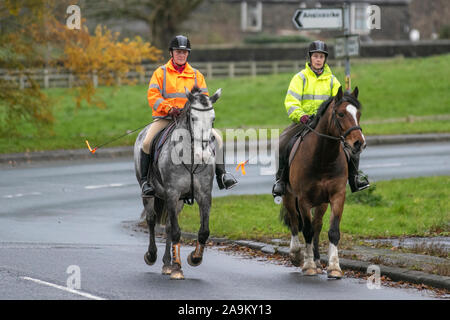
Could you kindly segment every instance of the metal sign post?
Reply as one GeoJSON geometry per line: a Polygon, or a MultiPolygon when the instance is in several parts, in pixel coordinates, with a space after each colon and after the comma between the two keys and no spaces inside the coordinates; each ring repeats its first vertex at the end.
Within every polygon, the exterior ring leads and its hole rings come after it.
{"type": "Polygon", "coordinates": [[[297,9],[292,19],[295,26],[300,30],[309,30],[313,29],[318,30],[343,30],[343,36],[336,38],[335,53],[335,58],[345,58],[345,91],[351,91],[350,60],[350,56],[358,56],[360,51],[359,39],[359,35],[351,35],[351,21],[352,17],[349,3],[344,2],[342,8],[331,8],[297,9]]]}
{"type": "Polygon", "coordinates": [[[345,43],[345,51],[346,55],[345,60],[345,87],[346,91],[350,91],[351,89],[350,65],[350,59],[348,53],[348,37],[350,33],[350,9],[347,3],[344,3],[343,7],[344,11],[344,35],[346,40],[345,43]]]}

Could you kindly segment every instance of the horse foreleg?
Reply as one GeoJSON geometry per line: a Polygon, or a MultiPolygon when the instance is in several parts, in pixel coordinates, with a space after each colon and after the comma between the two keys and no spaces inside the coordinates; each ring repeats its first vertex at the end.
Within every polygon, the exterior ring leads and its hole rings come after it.
{"type": "Polygon", "coordinates": [[[312,226],[311,207],[303,203],[298,202],[298,205],[303,218],[303,230],[302,230],[305,241],[306,246],[304,263],[302,269],[303,273],[308,276],[316,275],[317,273],[316,266],[314,262],[313,244],[312,241],[314,235],[314,231],[312,226]]]}
{"type": "Polygon", "coordinates": [[[194,251],[192,251],[188,257],[188,261],[189,265],[194,266],[199,266],[202,262],[203,254],[207,239],[209,238],[210,231],[209,230],[209,218],[211,203],[211,197],[203,197],[205,198],[197,199],[197,201],[199,204],[201,225],[198,234],[198,238],[196,247],[194,251]]]}
{"type": "Polygon", "coordinates": [[[165,226],[166,240],[165,252],[163,258],[163,263],[162,274],[166,275],[170,275],[172,270],[171,261],[171,234],[170,221],[167,221],[165,226]]]}
{"type": "Polygon", "coordinates": [[[331,202],[331,206],[330,227],[328,234],[330,243],[328,253],[328,265],[327,270],[328,278],[335,278],[339,279],[344,275],[340,267],[339,262],[338,251],[337,247],[340,239],[340,232],[339,228],[340,222],[342,216],[344,200],[345,200],[345,195],[342,197],[336,197],[336,200],[331,202]]]}
{"type": "Polygon", "coordinates": [[[157,249],[155,241],[155,232],[156,216],[152,209],[152,212],[148,213],[147,212],[146,219],[149,231],[149,244],[148,251],[145,253],[144,258],[145,262],[149,265],[153,265],[155,262],[157,258],[157,249]]]}
{"type": "Polygon", "coordinates": [[[170,221],[170,230],[172,245],[172,262],[171,279],[179,280],[184,278],[183,272],[181,268],[180,247],[180,243],[181,231],[178,222],[178,204],[179,194],[176,192],[171,192],[167,191],[167,194],[171,194],[170,198],[166,199],[166,203],[169,217],[170,221]]]}
{"type": "Polygon", "coordinates": [[[320,234],[322,227],[323,223],[322,222],[323,216],[327,209],[328,205],[327,203],[326,203],[322,205],[314,208],[313,218],[313,222],[312,222],[314,234],[313,239],[313,245],[314,259],[318,273],[322,273],[322,265],[320,261],[319,243],[320,239],[320,234]]]}
{"type": "Polygon", "coordinates": [[[283,209],[285,217],[285,221],[290,228],[291,232],[291,238],[289,255],[291,263],[296,267],[300,267],[303,262],[303,255],[301,249],[301,244],[299,240],[298,234],[302,227],[302,222],[301,217],[296,207],[295,202],[296,201],[294,196],[288,192],[287,192],[283,200],[283,209]]]}

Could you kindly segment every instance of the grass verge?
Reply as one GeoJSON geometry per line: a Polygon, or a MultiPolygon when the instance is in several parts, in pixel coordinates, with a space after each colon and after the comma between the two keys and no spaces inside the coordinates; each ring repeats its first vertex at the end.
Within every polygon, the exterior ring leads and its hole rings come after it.
{"type": "MultiPolygon", "coordinates": [[[[448,235],[450,231],[450,213],[448,202],[450,195],[450,176],[438,177],[415,178],[377,182],[375,187],[352,195],[348,194],[340,227],[341,235],[347,239],[399,237],[404,236],[417,236],[448,235]]],[[[279,206],[274,204],[271,195],[243,195],[214,198],[210,215],[210,227],[211,235],[233,239],[240,239],[267,240],[277,238],[289,238],[289,231],[279,220],[279,206]]],[[[199,226],[199,219],[198,206],[185,206],[180,216],[180,224],[183,231],[197,233],[199,226]]],[[[324,223],[320,239],[327,239],[327,233],[329,226],[330,209],[324,216],[324,223]]]]}
{"type": "MultiPolygon", "coordinates": [[[[366,62],[352,61],[352,85],[360,88],[360,99],[363,105],[362,121],[371,120],[371,124],[363,125],[365,135],[446,132],[450,132],[450,121],[446,120],[384,123],[386,119],[414,116],[448,115],[450,102],[448,91],[450,83],[450,54],[423,58],[403,59],[399,58],[380,61],[366,62]],[[378,120],[383,123],[372,123],[378,120]]],[[[151,112],[146,99],[147,85],[139,85],[114,88],[103,87],[98,89],[98,95],[106,104],[106,108],[102,109],[84,104],[77,110],[70,90],[58,88],[45,90],[54,102],[55,121],[52,131],[39,132],[28,123],[18,123],[16,133],[7,133],[0,137],[0,153],[8,153],[60,149],[76,149],[85,147],[84,139],[88,139],[92,145],[99,145],[132,130],[151,122],[151,112]]],[[[231,128],[285,128],[289,123],[284,106],[286,91],[294,72],[274,75],[220,79],[208,79],[208,86],[211,93],[221,87],[224,93],[215,106],[216,114],[216,127],[220,129],[231,128]]],[[[132,145],[138,133],[134,133],[111,144],[108,146],[132,145]]],[[[344,72],[343,67],[333,67],[334,72],[343,84],[344,72]]],[[[0,121],[3,110],[0,101],[0,121]]]]}

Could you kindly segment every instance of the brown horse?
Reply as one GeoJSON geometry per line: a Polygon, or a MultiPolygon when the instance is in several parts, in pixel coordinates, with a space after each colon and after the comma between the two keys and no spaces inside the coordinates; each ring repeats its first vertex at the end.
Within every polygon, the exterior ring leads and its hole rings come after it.
{"type": "Polygon", "coordinates": [[[311,128],[311,132],[307,134],[293,156],[289,174],[289,181],[281,210],[280,216],[291,229],[290,258],[294,266],[300,266],[303,259],[300,248],[298,232],[302,231],[305,239],[306,249],[302,270],[305,275],[314,275],[322,272],[320,263],[319,244],[319,237],[322,226],[322,218],[328,207],[328,202],[331,206],[330,227],[328,234],[329,240],[328,263],[327,272],[329,278],[341,278],[343,274],[340,268],[337,248],[340,237],[339,227],[343,211],[346,193],[346,185],[348,177],[348,168],[346,155],[359,154],[366,146],[365,139],[359,126],[359,122],[361,114],[361,105],[357,99],[358,93],[357,86],[352,93],[343,93],[341,88],[336,96],[325,103],[319,109],[315,118],[319,117],[315,130],[311,128]]]}

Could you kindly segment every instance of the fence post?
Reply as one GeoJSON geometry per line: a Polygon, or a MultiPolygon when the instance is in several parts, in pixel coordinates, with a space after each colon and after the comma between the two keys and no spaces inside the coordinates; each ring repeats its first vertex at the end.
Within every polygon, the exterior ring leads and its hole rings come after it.
{"type": "Polygon", "coordinates": [[[272,70],[273,74],[278,74],[278,61],[273,61],[272,64],[272,70]]]}
{"type": "Polygon", "coordinates": [[[74,77],[72,73],[69,73],[68,80],[68,87],[71,88],[73,87],[74,79],[74,77]]]}
{"type": "Polygon", "coordinates": [[[144,84],[145,82],[145,66],[144,69],[142,73],[139,73],[139,80],[140,84],[144,84]]]}
{"type": "Polygon", "coordinates": [[[44,88],[49,88],[49,73],[48,69],[44,69],[44,88]]]}
{"type": "Polygon", "coordinates": [[[24,76],[21,72],[20,74],[19,81],[20,85],[20,89],[24,89],[25,86],[24,81],[24,76]]]}
{"type": "Polygon", "coordinates": [[[251,61],[251,76],[255,77],[257,74],[256,63],[255,61],[251,61]]]}
{"type": "Polygon", "coordinates": [[[207,77],[210,79],[214,78],[213,77],[213,73],[212,64],[213,63],[209,62],[207,64],[207,77]]]}
{"type": "Polygon", "coordinates": [[[229,76],[230,78],[234,78],[235,72],[235,66],[234,62],[230,62],[229,67],[229,76]]]}
{"type": "Polygon", "coordinates": [[[97,70],[94,70],[93,72],[93,76],[92,74],[94,88],[97,88],[98,84],[98,79],[97,70]]]}

